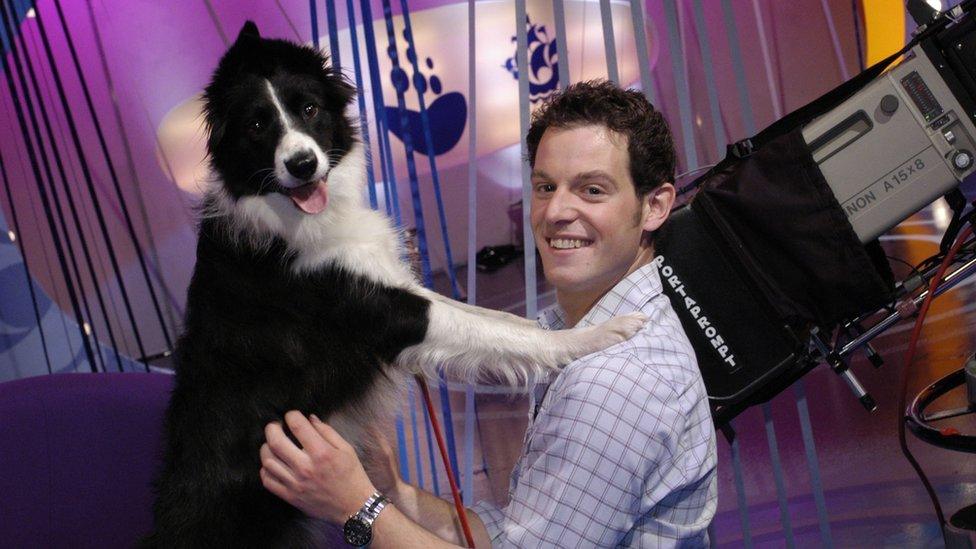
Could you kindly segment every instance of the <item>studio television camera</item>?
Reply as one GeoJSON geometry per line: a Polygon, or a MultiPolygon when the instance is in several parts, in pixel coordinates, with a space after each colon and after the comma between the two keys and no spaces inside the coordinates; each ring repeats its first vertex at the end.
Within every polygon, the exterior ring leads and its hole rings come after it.
{"type": "MultiPolygon", "coordinates": [[[[948,11],[934,13],[920,25],[912,41],[903,49],[811,103],[776,122],[757,135],[729,146],[726,158],[694,182],[696,193],[689,204],[676,210],[657,238],[657,261],[664,288],[695,349],[717,424],[724,425],[747,407],[769,400],[823,361],[840,374],[866,408],[875,409],[875,403],[850,370],[846,359],[855,350],[866,349],[876,366],[882,361],[870,348],[870,340],[903,319],[914,315],[941,256],[919,267],[916,275],[897,284],[876,238],[932,202],[944,196],[955,213],[940,248],[942,256],[964,226],[973,224],[973,209],[959,190],[959,184],[976,169],[976,0],[968,0],[948,11]]],[[[955,268],[938,286],[941,293],[976,270],[972,241],[962,245],[955,268]]]]}

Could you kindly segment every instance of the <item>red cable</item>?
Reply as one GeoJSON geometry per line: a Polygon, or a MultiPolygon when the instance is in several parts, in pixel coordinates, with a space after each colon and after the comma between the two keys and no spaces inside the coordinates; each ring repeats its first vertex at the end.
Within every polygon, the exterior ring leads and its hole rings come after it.
{"type": "Polygon", "coordinates": [[[920,308],[905,357],[904,368],[899,396],[898,415],[898,426],[899,444],[903,454],[912,466],[922,482],[931,500],[940,524],[940,529],[944,529],[946,523],[942,509],[934,489],[907,446],[905,420],[906,400],[909,374],[908,370],[914,358],[918,341],[926,314],[935,295],[935,291],[949,265],[966,239],[972,232],[972,226],[968,226],[960,234],[943,260],[936,274],[930,282],[927,295],[920,308]]]}
{"type": "Polygon", "coordinates": [[[442,436],[438,420],[433,406],[428,387],[425,380],[420,375],[416,375],[416,380],[421,389],[432,426],[437,442],[441,457],[447,473],[455,506],[462,528],[467,543],[469,548],[474,548],[475,546],[470,528],[457,484],[455,480],[454,472],[450,464],[447,453],[446,445],[442,436]]]}

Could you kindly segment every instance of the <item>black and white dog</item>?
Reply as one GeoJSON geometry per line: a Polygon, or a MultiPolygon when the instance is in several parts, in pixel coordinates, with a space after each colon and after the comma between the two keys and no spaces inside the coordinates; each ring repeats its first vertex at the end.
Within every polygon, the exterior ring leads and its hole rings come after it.
{"type": "Polygon", "coordinates": [[[157,485],[154,531],[143,542],[148,547],[300,547],[315,545],[317,534],[302,513],[263,489],[258,475],[264,426],[293,408],[325,419],[361,449],[363,428],[393,413],[409,375],[443,366],[456,376],[472,380],[482,374],[514,383],[627,339],[644,324],[641,315],[622,316],[600,326],[550,333],[527,320],[454,302],[422,287],[402,259],[401,238],[391,221],[364,204],[364,151],[353,123],[343,114],[355,92],[317,51],[284,41],[261,39],[255,24],[248,22],[217,68],[205,93],[208,149],[216,181],[204,200],[195,271],[189,289],[184,331],[177,345],[177,375],[167,419],[168,447],[157,485]]]}

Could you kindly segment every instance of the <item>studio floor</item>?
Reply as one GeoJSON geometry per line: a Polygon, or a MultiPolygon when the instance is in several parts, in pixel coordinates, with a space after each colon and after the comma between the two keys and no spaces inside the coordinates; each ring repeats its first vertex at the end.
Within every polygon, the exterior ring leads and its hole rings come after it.
{"type": "MultiPolygon", "coordinates": [[[[885,363],[876,369],[861,352],[852,357],[850,365],[879,406],[872,414],[864,410],[840,378],[822,364],[802,379],[802,388],[806,395],[829,522],[829,536],[836,547],[943,547],[943,541],[933,510],[923,486],[899,450],[896,427],[898,419],[898,390],[912,323],[905,320],[872,341],[885,363]]],[[[807,454],[802,441],[795,386],[771,400],[771,425],[766,423],[761,407],[753,407],[736,418],[734,425],[740,446],[746,513],[740,512],[729,443],[719,434],[719,507],[713,526],[713,542],[720,547],[745,547],[750,539],[754,547],[823,546],[824,539],[816,509],[807,454]],[[788,517],[784,520],[779,503],[768,431],[772,427],[781,465],[788,517]]],[[[915,360],[909,370],[909,400],[922,388],[959,367],[976,349],[976,277],[972,277],[935,301],[925,323],[915,360]]],[[[504,504],[510,468],[519,454],[526,418],[527,398],[504,391],[477,393],[474,500],[490,498],[504,504]]],[[[908,435],[909,445],[936,488],[947,518],[959,508],[976,502],[976,460],[972,455],[935,448],[908,435]]],[[[938,203],[908,220],[881,241],[888,255],[914,264],[935,253],[943,231],[946,211],[938,203]]],[[[478,304],[524,315],[524,272],[519,261],[490,274],[478,273],[478,304]]],[[[940,422],[939,427],[954,427],[965,433],[976,433],[976,422],[971,415],[940,422]]],[[[964,407],[965,394],[958,390],[933,404],[932,409],[964,407]]],[[[539,307],[552,303],[554,296],[539,274],[539,307]]],[[[459,446],[464,426],[464,414],[456,413],[453,421],[459,446]]],[[[463,410],[463,393],[452,391],[453,410],[463,410]]],[[[896,261],[892,263],[897,278],[907,276],[909,268],[896,261]]],[[[976,184],[963,189],[972,198],[976,184]]]]}

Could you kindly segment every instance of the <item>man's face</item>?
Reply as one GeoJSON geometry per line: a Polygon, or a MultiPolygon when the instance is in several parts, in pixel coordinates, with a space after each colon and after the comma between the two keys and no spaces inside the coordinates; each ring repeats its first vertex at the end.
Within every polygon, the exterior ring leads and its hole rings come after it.
{"type": "Polygon", "coordinates": [[[571,128],[546,130],[538,146],[532,177],[531,221],[536,244],[541,256],[547,280],[561,293],[601,295],[638,266],[642,258],[641,238],[649,209],[647,203],[638,199],[629,171],[628,138],[601,125],[588,125],[571,128]]]}

